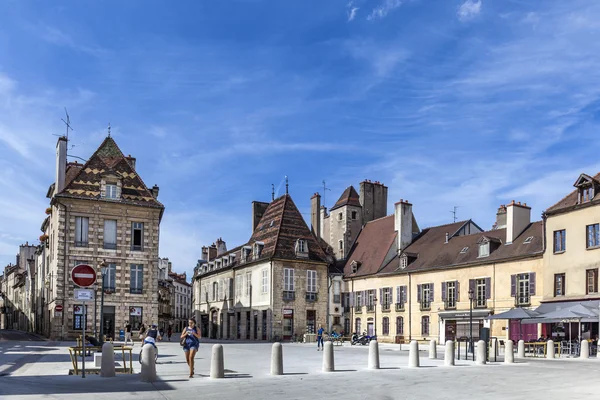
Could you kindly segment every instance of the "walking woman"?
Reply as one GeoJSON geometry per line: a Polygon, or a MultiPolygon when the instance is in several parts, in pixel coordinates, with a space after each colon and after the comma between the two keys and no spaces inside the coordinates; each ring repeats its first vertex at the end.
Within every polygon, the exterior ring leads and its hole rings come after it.
{"type": "Polygon", "coordinates": [[[187,364],[188,364],[190,373],[189,377],[192,378],[194,374],[194,358],[199,348],[199,340],[201,337],[199,328],[196,327],[196,323],[195,319],[188,319],[189,326],[184,329],[182,333],[180,338],[183,344],[183,350],[185,354],[187,364]]]}

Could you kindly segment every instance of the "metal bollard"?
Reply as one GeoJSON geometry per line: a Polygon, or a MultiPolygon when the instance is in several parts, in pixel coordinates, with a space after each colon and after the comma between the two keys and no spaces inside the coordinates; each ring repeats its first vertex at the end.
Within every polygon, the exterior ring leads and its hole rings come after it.
{"type": "Polygon", "coordinates": [[[220,344],[215,344],[212,348],[211,366],[210,373],[210,378],[215,379],[224,378],[224,365],[223,346],[220,344]]]}
{"type": "Polygon", "coordinates": [[[156,366],[155,362],[156,350],[152,344],[145,344],[142,349],[141,372],[141,378],[142,382],[153,382],[157,380],[156,371],[156,366]]]}
{"type": "Polygon", "coordinates": [[[281,343],[277,342],[272,345],[271,371],[271,375],[283,375],[283,360],[282,347],[281,343]]]}
{"type": "Polygon", "coordinates": [[[455,341],[448,340],[445,345],[445,352],[444,365],[447,366],[454,366],[455,364],[454,342],[455,341]]]}
{"type": "Polygon", "coordinates": [[[380,369],[380,365],[378,343],[376,340],[372,340],[369,344],[368,369],[380,369]]]}
{"type": "Polygon", "coordinates": [[[114,352],[114,348],[112,344],[107,342],[103,344],[102,349],[101,371],[100,373],[101,377],[115,377],[116,375],[115,371],[114,352]]]}

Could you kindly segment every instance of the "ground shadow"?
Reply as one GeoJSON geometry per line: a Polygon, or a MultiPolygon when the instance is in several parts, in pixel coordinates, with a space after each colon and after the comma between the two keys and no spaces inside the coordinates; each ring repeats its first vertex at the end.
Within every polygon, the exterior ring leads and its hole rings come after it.
{"type": "Polygon", "coordinates": [[[357,370],[351,369],[337,369],[334,371],[330,371],[333,372],[357,372],[357,370]]]}
{"type": "Polygon", "coordinates": [[[252,378],[252,375],[246,374],[227,374],[223,377],[226,378],[252,378]]]}
{"type": "Polygon", "coordinates": [[[282,375],[287,376],[304,375],[308,375],[308,373],[296,372],[294,373],[285,373],[282,375]]]}
{"type": "Polygon", "coordinates": [[[385,370],[397,370],[402,368],[399,367],[381,367],[378,369],[385,370]]]}

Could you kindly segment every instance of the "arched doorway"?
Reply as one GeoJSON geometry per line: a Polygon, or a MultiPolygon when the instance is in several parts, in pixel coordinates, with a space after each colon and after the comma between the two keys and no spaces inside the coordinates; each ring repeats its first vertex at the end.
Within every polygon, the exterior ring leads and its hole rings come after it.
{"type": "Polygon", "coordinates": [[[211,323],[210,338],[215,339],[217,338],[218,326],[218,311],[216,310],[212,310],[211,313],[211,323]]]}

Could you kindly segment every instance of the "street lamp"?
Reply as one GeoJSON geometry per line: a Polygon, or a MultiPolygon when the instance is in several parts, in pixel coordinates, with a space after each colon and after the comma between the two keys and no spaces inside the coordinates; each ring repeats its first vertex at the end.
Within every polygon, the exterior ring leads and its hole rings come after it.
{"type": "Polygon", "coordinates": [[[375,311],[374,318],[374,336],[377,337],[377,316],[376,312],[377,306],[377,298],[375,297],[373,298],[374,308],[374,313],[375,311]]]}
{"type": "Polygon", "coordinates": [[[473,320],[472,310],[473,312],[474,291],[471,289],[469,289],[468,294],[470,305],[470,312],[469,316],[470,322],[470,332],[469,343],[470,351],[471,351],[473,355],[473,359],[474,361],[473,343],[473,328],[472,324],[473,320]]]}
{"type": "Polygon", "coordinates": [[[94,283],[94,318],[93,316],[94,322],[94,337],[98,338],[97,331],[97,297],[96,292],[97,294],[98,282],[94,283]]]}
{"type": "Polygon", "coordinates": [[[102,277],[102,289],[101,294],[100,317],[100,336],[99,340],[102,345],[103,343],[104,335],[104,331],[103,308],[104,300],[105,280],[105,276],[108,270],[107,265],[105,261],[103,261],[100,265],[102,277]]]}

